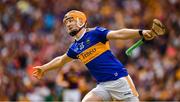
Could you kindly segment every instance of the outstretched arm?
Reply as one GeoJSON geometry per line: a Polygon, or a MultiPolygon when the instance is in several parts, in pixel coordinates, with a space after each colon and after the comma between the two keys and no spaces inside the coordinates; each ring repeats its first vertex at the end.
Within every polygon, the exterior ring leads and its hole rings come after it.
{"type": "Polygon", "coordinates": [[[107,38],[108,40],[113,39],[123,39],[121,40],[131,39],[135,38],[142,37],[146,40],[151,40],[155,37],[157,36],[164,35],[166,31],[166,29],[165,25],[161,24],[163,23],[157,19],[154,19],[153,22],[151,30],[147,30],[131,29],[123,29],[111,31],[107,34],[107,38]]]}
{"type": "Polygon", "coordinates": [[[107,38],[108,40],[115,39],[127,40],[128,39],[139,38],[143,36],[146,40],[150,40],[153,39],[153,35],[152,37],[151,34],[149,34],[151,30],[144,30],[140,31],[139,29],[121,29],[119,30],[115,30],[111,31],[107,34],[107,38]],[[141,32],[141,36],[140,34],[141,32]]]}
{"type": "Polygon", "coordinates": [[[57,69],[55,68],[61,67],[68,62],[69,62],[73,59],[69,57],[65,54],[64,55],[54,58],[53,60],[48,63],[41,66],[38,66],[34,67],[35,69],[33,72],[33,76],[39,79],[43,78],[42,77],[45,73],[46,72],[50,70],[57,69]]]}

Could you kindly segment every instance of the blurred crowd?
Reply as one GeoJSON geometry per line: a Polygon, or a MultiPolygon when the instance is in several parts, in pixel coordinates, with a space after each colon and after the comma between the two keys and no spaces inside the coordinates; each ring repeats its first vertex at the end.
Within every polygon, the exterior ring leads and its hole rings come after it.
{"type": "Polygon", "coordinates": [[[124,64],[132,78],[139,93],[140,100],[152,101],[163,100],[180,100],[180,22],[180,0],[0,0],[0,101],[35,101],[39,100],[44,101],[53,101],[74,100],[78,101],[82,99],[86,93],[96,86],[96,81],[89,73],[87,69],[80,61],[76,60],[67,64],[62,68],[49,72],[44,76],[42,80],[38,80],[32,77],[33,66],[45,64],[54,58],[63,54],[66,52],[70,44],[73,40],[67,33],[62,22],[63,17],[66,12],[73,9],[81,10],[88,16],[88,27],[102,26],[111,29],[131,28],[136,29],[150,29],[153,19],[156,18],[160,19],[167,27],[167,32],[165,36],[158,37],[151,41],[146,42],[145,44],[134,51],[131,57],[125,56],[125,50],[139,39],[122,41],[122,40],[111,41],[111,49],[115,56],[124,64]]]}

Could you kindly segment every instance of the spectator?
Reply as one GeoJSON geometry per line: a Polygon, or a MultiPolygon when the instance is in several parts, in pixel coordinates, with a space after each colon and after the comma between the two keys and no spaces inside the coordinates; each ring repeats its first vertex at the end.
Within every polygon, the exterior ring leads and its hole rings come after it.
{"type": "MultiPolygon", "coordinates": [[[[32,70],[32,66],[39,65],[48,62],[53,58],[65,52],[65,51],[72,40],[66,33],[61,21],[65,12],[71,9],[78,9],[86,13],[88,17],[89,26],[100,25],[109,28],[120,28],[124,27],[137,28],[147,28],[154,17],[160,19],[166,26],[169,32],[165,36],[157,38],[138,49],[133,55],[133,57],[121,56],[127,48],[137,40],[131,42],[123,43],[120,41],[116,41],[115,43],[111,43],[113,47],[111,48],[116,56],[126,64],[126,67],[129,71],[140,95],[140,99],[148,101],[152,100],[157,101],[161,100],[172,101],[180,101],[180,83],[179,79],[180,73],[180,47],[180,13],[179,15],[180,7],[180,0],[149,0],[151,1],[143,0],[94,0],[55,0],[57,1],[49,0],[1,0],[0,3],[0,101],[33,100],[46,100],[48,96],[59,97],[54,95],[58,88],[54,87],[60,84],[55,82],[53,87],[49,87],[49,83],[45,82],[54,80],[57,75],[63,75],[60,73],[52,72],[40,82],[30,77],[32,70]],[[39,90],[47,92],[49,94],[42,95],[39,90]]],[[[82,96],[91,89],[95,82],[92,78],[88,76],[86,70],[78,70],[77,75],[82,80],[75,83],[77,84],[82,96]],[[88,83],[87,87],[83,90],[82,86],[88,83]]],[[[78,66],[82,66],[80,62],[77,62],[78,66]]],[[[69,90],[69,87],[65,88],[69,90]]],[[[59,100],[56,97],[55,100],[59,100]]]]}

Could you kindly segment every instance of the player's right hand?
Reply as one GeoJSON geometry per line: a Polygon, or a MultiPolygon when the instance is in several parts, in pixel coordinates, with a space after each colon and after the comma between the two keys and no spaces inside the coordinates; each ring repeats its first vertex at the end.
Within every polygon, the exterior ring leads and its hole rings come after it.
{"type": "Polygon", "coordinates": [[[40,79],[42,78],[45,72],[44,68],[41,66],[35,66],[37,67],[32,67],[34,68],[33,75],[35,78],[40,79]]]}

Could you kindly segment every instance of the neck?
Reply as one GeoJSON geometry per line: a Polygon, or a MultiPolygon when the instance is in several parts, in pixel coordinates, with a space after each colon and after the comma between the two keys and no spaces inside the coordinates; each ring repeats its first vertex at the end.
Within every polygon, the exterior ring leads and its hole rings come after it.
{"type": "Polygon", "coordinates": [[[74,36],[76,40],[78,40],[85,34],[86,30],[86,28],[83,28],[74,36]]]}

